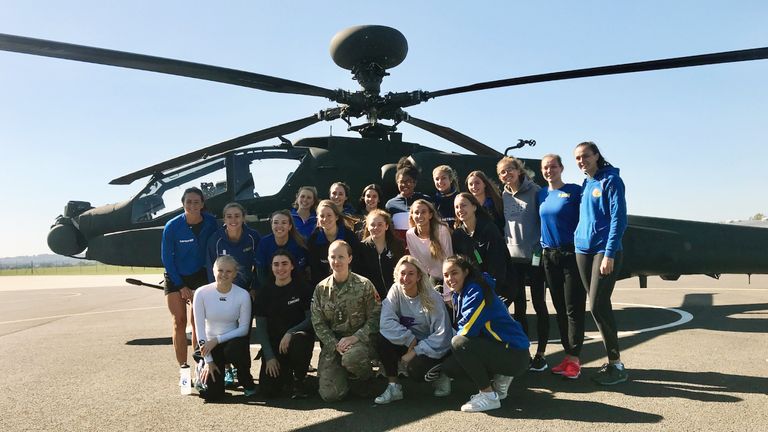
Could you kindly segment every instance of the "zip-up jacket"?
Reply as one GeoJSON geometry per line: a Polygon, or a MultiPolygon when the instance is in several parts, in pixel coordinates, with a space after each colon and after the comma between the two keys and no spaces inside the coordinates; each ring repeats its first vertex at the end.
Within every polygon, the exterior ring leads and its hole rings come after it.
{"type": "MultiPolygon", "coordinates": [[[[327,238],[323,229],[319,227],[312,233],[308,242],[308,247],[309,263],[311,275],[311,284],[316,285],[332,273],[328,260],[328,250],[330,243],[327,238]]],[[[337,224],[337,235],[336,239],[345,241],[352,247],[353,253],[353,260],[359,249],[360,242],[355,233],[345,227],[342,221],[337,224]]]]}
{"type": "Polygon", "coordinates": [[[611,166],[597,170],[594,177],[585,179],[580,207],[580,217],[574,238],[576,252],[583,254],[593,254],[604,253],[605,257],[613,258],[617,252],[622,250],[621,240],[627,225],[627,216],[625,196],[625,186],[619,175],[619,169],[611,166]]]}
{"type": "Polygon", "coordinates": [[[253,289],[254,274],[254,270],[256,263],[256,255],[257,247],[261,238],[260,233],[244,224],[242,233],[239,240],[235,242],[230,241],[227,235],[225,226],[221,227],[208,239],[207,245],[207,268],[209,283],[215,280],[213,272],[213,265],[216,259],[223,255],[229,255],[236,259],[240,269],[233,283],[247,290],[253,289]]]}
{"type": "Polygon", "coordinates": [[[469,337],[482,337],[503,343],[516,349],[526,350],[531,346],[527,336],[523,331],[522,326],[510,316],[509,312],[498,296],[492,296],[491,305],[486,304],[483,294],[483,290],[477,282],[466,281],[460,293],[453,293],[453,300],[455,307],[457,330],[457,335],[469,337]]]}
{"type": "Polygon", "coordinates": [[[394,282],[393,274],[395,265],[403,255],[392,250],[388,244],[380,255],[373,240],[369,239],[361,243],[357,255],[353,259],[352,264],[354,272],[369,279],[373,283],[375,288],[381,299],[385,298],[389,289],[394,282]]]}
{"type": "Polygon", "coordinates": [[[290,210],[293,219],[293,223],[296,229],[305,240],[308,239],[314,229],[317,225],[317,219],[316,212],[313,210],[310,211],[310,215],[306,221],[306,222],[299,216],[296,208],[290,210]]]}
{"type": "Polygon", "coordinates": [[[502,236],[497,227],[488,216],[478,214],[475,230],[471,236],[463,225],[456,229],[452,235],[453,253],[467,256],[471,261],[475,262],[482,271],[491,275],[495,280],[500,293],[505,293],[507,285],[507,266],[509,259],[507,249],[502,236]]]}
{"type": "Polygon", "coordinates": [[[523,181],[518,191],[514,193],[505,187],[502,195],[505,224],[504,232],[508,250],[512,259],[519,262],[530,262],[534,253],[540,249],[540,221],[537,203],[537,197],[540,186],[536,184],[526,177],[523,181]]]}
{"type": "Polygon", "coordinates": [[[162,234],[161,251],[161,256],[166,272],[173,283],[178,286],[184,286],[182,276],[191,275],[201,270],[206,265],[206,240],[216,231],[218,224],[215,217],[207,213],[203,212],[202,228],[197,236],[187,224],[185,213],[183,213],[175,217],[166,223],[162,234]]]}

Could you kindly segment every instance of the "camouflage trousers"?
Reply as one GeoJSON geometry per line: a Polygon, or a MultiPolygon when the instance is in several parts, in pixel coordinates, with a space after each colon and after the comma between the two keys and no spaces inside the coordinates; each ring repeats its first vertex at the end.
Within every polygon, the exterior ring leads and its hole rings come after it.
{"type": "Polygon", "coordinates": [[[336,351],[334,346],[328,347],[322,347],[319,357],[318,370],[319,386],[318,390],[322,399],[329,402],[341,400],[345,397],[349,390],[349,379],[367,380],[373,377],[371,362],[375,357],[375,350],[367,344],[359,342],[350,347],[344,354],[340,354],[336,351]]]}

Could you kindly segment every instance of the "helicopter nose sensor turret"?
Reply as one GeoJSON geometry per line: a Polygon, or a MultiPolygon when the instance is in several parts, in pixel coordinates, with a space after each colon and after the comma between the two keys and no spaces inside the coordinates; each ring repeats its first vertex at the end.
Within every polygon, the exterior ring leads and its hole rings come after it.
{"type": "Polygon", "coordinates": [[[379,25],[363,25],[348,28],[337,33],[331,40],[330,51],[331,56],[337,65],[352,72],[354,79],[358,81],[365,91],[372,94],[379,94],[381,81],[387,74],[386,69],[392,68],[402,63],[408,53],[408,45],[405,36],[399,31],[393,28],[379,25]]]}
{"type": "Polygon", "coordinates": [[[87,240],[83,234],[76,225],[76,219],[79,215],[92,208],[91,203],[80,201],[69,201],[65,207],[63,215],[59,216],[49,232],[47,238],[47,242],[50,249],[55,253],[61,255],[70,256],[78,254],[84,251],[87,246],[87,240]]]}

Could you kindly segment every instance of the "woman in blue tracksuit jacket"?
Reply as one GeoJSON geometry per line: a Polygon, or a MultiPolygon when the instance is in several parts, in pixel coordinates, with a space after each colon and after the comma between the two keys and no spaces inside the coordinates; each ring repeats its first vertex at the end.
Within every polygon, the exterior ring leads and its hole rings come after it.
{"type": "Polygon", "coordinates": [[[233,202],[226,205],[223,210],[224,225],[211,235],[207,243],[207,256],[206,266],[209,282],[214,282],[213,265],[218,257],[225,255],[232,256],[237,262],[239,270],[233,282],[236,285],[250,292],[252,298],[254,297],[256,256],[257,248],[261,238],[260,234],[245,223],[246,210],[240,203],[233,202]]]}
{"type": "Polygon", "coordinates": [[[584,182],[578,223],[574,237],[577,265],[584,285],[587,290],[592,315],[602,336],[609,360],[591,380],[602,385],[613,385],[627,380],[627,373],[621,361],[618,343],[617,328],[610,299],[621,264],[622,246],[621,240],[627,225],[627,219],[624,183],[619,176],[619,170],[607,162],[593,142],[582,142],[575,148],[575,156],[578,166],[587,176],[584,182]]]}
{"type": "MultiPolygon", "coordinates": [[[[173,327],[172,340],[177,360],[180,366],[187,363],[187,345],[186,338],[187,310],[186,305],[193,300],[193,290],[208,283],[205,254],[206,241],[217,228],[217,222],[215,217],[203,211],[204,207],[204,196],[201,190],[193,187],[185,190],[182,196],[182,201],[184,212],[170,220],[164,227],[161,245],[161,256],[165,269],[165,286],[166,302],[173,319],[173,327]]],[[[194,317],[190,315],[193,331],[193,341],[196,340],[194,317]]]]}
{"type": "Polygon", "coordinates": [[[493,291],[493,279],[482,276],[466,257],[454,255],[446,259],[443,265],[444,283],[453,291],[452,300],[454,306],[457,334],[452,340],[452,354],[443,364],[443,372],[450,377],[468,376],[481,391],[460,407],[463,412],[476,412],[499,408],[501,400],[506,398],[509,386],[513,378],[521,375],[526,372],[529,366],[529,341],[520,324],[510,317],[507,307],[493,291]]]}

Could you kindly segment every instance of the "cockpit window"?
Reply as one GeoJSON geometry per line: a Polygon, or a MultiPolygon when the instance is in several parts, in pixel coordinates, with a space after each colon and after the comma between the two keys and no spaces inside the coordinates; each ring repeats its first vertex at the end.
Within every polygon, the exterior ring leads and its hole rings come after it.
{"type": "Polygon", "coordinates": [[[204,163],[173,172],[150,183],[134,202],[132,213],[133,222],[146,222],[181,208],[181,200],[184,190],[191,187],[197,187],[201,189],[207,199],[227,192],[227,181],[225,159],[219,158],[204,163]]]}
{"type": "Polygon", "coordinates": [[[238,201],[275,195],[279,192],[302,161],[297,156],[286,151],[276,150],[267,151],[257,150],[247,150],[242,152],[235,153],[233,161],[235,177],[234,182],[235,199],[238,201]]]}

